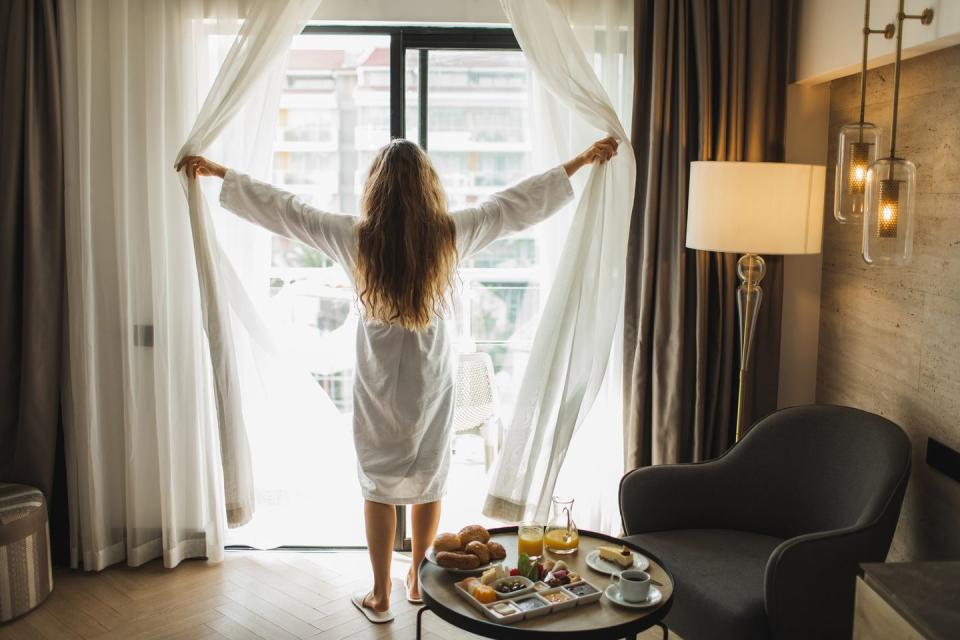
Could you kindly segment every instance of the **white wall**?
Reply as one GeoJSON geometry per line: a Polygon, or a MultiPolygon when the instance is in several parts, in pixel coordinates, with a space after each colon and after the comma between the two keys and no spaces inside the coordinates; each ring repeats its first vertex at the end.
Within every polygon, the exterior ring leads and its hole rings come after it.
{"type": "Polygon", "coordinates": [[[508,22],[497,0],[324,0],[320,5],[315,15],[315,19],[327,22],[347,23],[354,22],[399,22],[404,24],[453,22],[487,24],[504,24],[508,22]]]}
{"type": "MultiPolygon", "coordinates": [[[[784,256],[783,302],[781,326],[780,365],[778,407],[782,407],[814,403],[816,393],[817,361],[819,334],[821,255],[784,256]]],[[[795,84],[788,86],[785,140],[785,161],[824,165],[827,161],[830,96],[829,85],[803,86],[795,84]]],[[[824,219],[833,219],[825,203],[824,219]]]]}
{"type": "MultiPolygon", "coordinates": [[[[864,5],[863,0],[802,0],[798,12],[795,81],[807,85],[817,84],[857,72],[861,66],[864,5]]],[[[933,8],[935,13],[932,25],[924,26],[917,20],[905,20],[903,36],[904,57],[911,57],[960,43],[960,0],[906,0],[905,9],[906,14],[920,14],[925,7],[933,8]]],[[[870,37],[868,66],[872,68],[893,62],[896,39],[888,40],[879,34],[870,37]]],[[[899,0],[871,0],[871,28],[881,28],[888,23],[895,23],[899,0]]]]}

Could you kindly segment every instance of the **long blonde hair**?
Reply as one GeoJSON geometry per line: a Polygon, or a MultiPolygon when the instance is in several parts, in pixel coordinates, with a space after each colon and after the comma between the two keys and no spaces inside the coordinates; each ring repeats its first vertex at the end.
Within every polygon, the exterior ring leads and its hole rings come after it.
{"type": "Polygon", "coordinates": [[[379,150],[371,166],[360,201],[361,219],[357,226],[358,240],[358,259],[355,273],[360,302],[368,319],[420,331],[430,325],[434,315],[442,314],[446,306],[446,294],[452,283],[457,260],[454,220],[447,211],[446,198],[438,177],[427,155],[414,143],[401,139],[396,139],[379,150]]]}

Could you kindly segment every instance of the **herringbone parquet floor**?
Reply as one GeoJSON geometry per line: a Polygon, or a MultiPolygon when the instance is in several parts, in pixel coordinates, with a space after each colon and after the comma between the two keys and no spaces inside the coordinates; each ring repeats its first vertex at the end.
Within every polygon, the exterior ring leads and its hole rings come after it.
{"type": "MultiPolygon", "coordinates": [[[[188,560],[172,571],[164,569],[158,560],[138,568],[115,566],[97,574],[61,570],[55,572],[53,593],[41,607],[19,620],[0,627],[0,640],[296,640],[309,638],[316,640],[412,640],[415,636],[416,608],[403,598],[402,579],[410,564],[405,556],[394,556],[394,622],[384,625],[371,625],[349,602],[350,593],[370,585],[366,551],[312,552],[268,551],[228,552],[225,562],[217,565],[188,560]]],[[[455,640],[478,637],[458,630],[427,612],[424,618],[424,638],[431,640],[455,640]]],[[[659,638],[659,633],[648,632],[650,638],[659,638]]]]}

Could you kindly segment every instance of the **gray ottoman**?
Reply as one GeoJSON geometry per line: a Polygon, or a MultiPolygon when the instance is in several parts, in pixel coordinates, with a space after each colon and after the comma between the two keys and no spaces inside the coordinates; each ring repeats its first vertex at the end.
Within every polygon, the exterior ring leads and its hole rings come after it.
{"type": "Polygon", "coordinates": [[[48,516],[44,497],[39,490],[24,485],[0,483],[0,624],[27,613],[43,602],[52,589],[53,584],[50,558],[48,516]]]}

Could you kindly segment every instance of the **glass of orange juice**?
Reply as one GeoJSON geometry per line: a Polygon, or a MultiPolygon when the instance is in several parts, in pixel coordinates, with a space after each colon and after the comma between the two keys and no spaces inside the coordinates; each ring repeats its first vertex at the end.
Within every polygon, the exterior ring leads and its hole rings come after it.
{"type": "Polygon", "coordinates": [[[533,522],[523,522],[518,527],[518,554],[523,553],[527,554],[530,558],[539,558],[543,556],[543,525],[533,522]]]}

